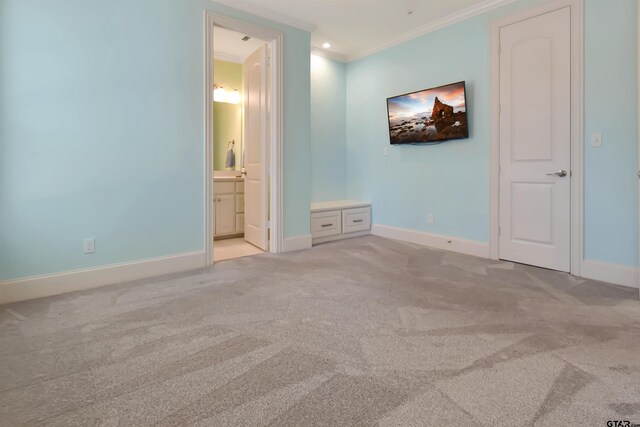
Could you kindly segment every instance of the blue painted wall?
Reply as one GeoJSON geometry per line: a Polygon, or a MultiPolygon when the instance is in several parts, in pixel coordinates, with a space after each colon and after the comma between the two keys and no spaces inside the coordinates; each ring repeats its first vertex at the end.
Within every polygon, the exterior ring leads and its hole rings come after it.
{"type": "Polygon", "coordinates": [[[637,63],[636,12],[637,2],[633,0],[587,0],[585,10],[585,211],[585,258],[612,263],[632,266],[637,264],[638,226],[637,131],[637,63]],[[602,132],[604,145],[600,148],[592,148],[590,140],[592,132],[602,132]]]}
{"type": "Polygon", "coordinates": [[[143,1],[5,0],[0,2],[0,280],[79,269],[204,249],[203,10],[208,9],[284,32],[284,110],[285,237],[309,234],[310,143],[310,103],[309,34],[204,0],[182,1],[163,0],[143,1]],[[96,254],[83,255],[82,240],[87,237],[96,237],[96,254]]]}
{"type": "Polygon", "coordinates": [[[344,199],[346,195],[346,170],[347,166],[346,143],[346,64],[315,55],[311,55],[311,201],[322,201],[344,199]]]}
{"type": "MultiPolygon", "coordinates": [[[[425,35],[348,64],[347,69],[347,169],[348,197],[373,201],[373,223],[428,232],[483,242],[489,242],[490,87],[490,29],[492,20],[543,3],[537,0],[523,0],[451,26],[425,35]],[[469,140],[454,141],[435,146],[389,146],[385,98],[391,96],[448,83],[466,79],[470,134],[469,140]],[[428,225],[426,219],[428,213],[435,213],[435,224],[428,225]],[[382,155],[384,147],[389,147],[389,156],[382,155]]],[[[636,0],[585,0],[585,256],[589,259],[624,265],[636,265],[638,257],[637,167],[636,42],[636,0]],[[591,131],[602,131],[605,140],[603,148],[591,148],[589,144],[591,131]]]]}

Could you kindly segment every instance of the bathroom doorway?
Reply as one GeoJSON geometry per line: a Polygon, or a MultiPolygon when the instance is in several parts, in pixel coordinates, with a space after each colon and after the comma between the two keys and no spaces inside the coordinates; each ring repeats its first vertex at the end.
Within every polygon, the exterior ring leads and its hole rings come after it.
{"type": "Polygon", "coordinates": [[[211,202],[208,206],[207,250],[210,263],[234,258],[279,251],[278,236],[270,225],[270,218],[279,218],[282,211],[278,209],[279,195],[277,184],[281,184],[279,161],[280,147],[279,134],[279,124],[274,122],[274,107],[279,108],[278,96],[270,96],[276,71],[271,67],[272,57],[278,47],[280,38],[258,37],[239,21],[207,13],[206,18],[208,47],[206,51],[209,67],[207,74],[208,101],[207,124],[208,146],[207,170],[211,170],[208,194],[211,202]]]}

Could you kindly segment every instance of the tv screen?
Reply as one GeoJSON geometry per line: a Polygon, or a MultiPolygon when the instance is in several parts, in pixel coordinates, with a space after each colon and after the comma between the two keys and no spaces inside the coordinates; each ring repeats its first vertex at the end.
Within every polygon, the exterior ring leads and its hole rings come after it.
{"type": "Polygon", "coordinates": [[[465,81],[437,87],[388,98],[387,102],[390,142],[392,144],[439,143],[447,140],[468,138],[465,81]]]}

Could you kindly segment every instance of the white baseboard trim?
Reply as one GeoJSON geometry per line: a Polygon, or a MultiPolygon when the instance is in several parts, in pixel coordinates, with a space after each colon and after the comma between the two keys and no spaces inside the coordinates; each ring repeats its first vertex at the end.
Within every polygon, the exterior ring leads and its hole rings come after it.
{"type": "Polygon", "coordinates": [[[116,283],[129,281],[199,268],[206,267],[206,255],[204,251],[198,251],[168,256],[85,269],[74,270],[55,274],[36,276],[0,282],[0,304],[8,303],[78,291],[116,283]]]}
{"type": "Polygon", "coordinates": [[[333,236],[312,239],[312,245],[320,244],[329,242],[334,241],[341,240],[368,235],[370,234],[370,230],[364,230],[366,231],[355,232],[343,234],[340,234],[333,236]]]}
{"type": "Polygon", "coordinates": [[[283,253],[296,251],[303,250],[311,248],[312,244],[312,239],[310,234],[306,235],[288,238],[283,239],[282,246],[282,251],[283,253]]]}
{"type": "Polygon", "coordinates": [[[431,234],[419,231],[388,226],[376,224],[372,224],[371,234],[378,236],[434,248],[446,250],[489,259],[490,255],[489,244],[483,242],[473,241],[452,237],[431,234]]]}
{"type": "Polygon", "coordinates": [[[639,273],[638,268],[589,260],[582,260],[580,268],[580,275],[584,278],[607,282],[637,289],[639,285],[639,273]]]}

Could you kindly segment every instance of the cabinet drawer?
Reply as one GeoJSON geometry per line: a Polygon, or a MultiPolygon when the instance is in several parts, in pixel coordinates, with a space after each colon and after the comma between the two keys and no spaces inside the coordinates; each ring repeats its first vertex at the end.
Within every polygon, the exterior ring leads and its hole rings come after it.
{"type": "Polygon", "coordinates": [[[236,182],[235,185],[235,189],[237,193],[244,193],[244,182],[236,182]]]}
{"type": "Polygon", "coordinates": [[[235,182],[215,182],[214,185],[214,192],[216,195],[223,194],[233,194],[235,191],[235,182]]]}
{"type": "Polygon", "coordinates": [[[244,194],[236,194],[236,213],[244,213],[244,194]]]}
{"type": "Polygon", "coordinates": [[[311,213],[311,230],[312,238],[326,237],[340,234],[342,230],[341,211],[329,211],[327,212],[311,213]]]}
{"type": "Polygon", "coordinates": [[[371,223],[370,207],[362,208],[346,209],[342,211],[343,233],[348,233],[369,230],[371,223]]]}

